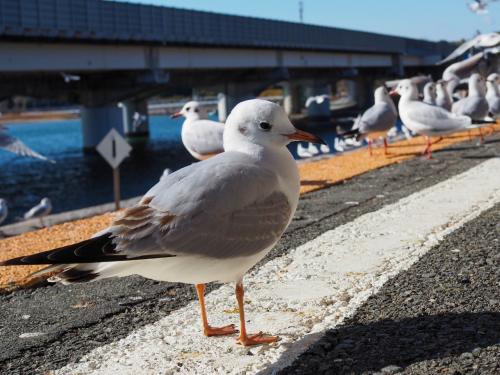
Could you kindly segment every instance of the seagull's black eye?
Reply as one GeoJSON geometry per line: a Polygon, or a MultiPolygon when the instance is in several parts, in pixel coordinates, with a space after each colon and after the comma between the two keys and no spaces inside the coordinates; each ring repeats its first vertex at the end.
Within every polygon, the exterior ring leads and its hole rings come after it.
{"type": "Polygon", "coordinates": [[[266,131],[270,131],[272,127],[272,125],[267,122],[260,122],[259,127],[261,130],[266,131]]]}
{"type": "Polygon", "coordinates": [[[187,106],[186,111],[189,111],[190,109],[190,107],[188,107],[187,106]]]}

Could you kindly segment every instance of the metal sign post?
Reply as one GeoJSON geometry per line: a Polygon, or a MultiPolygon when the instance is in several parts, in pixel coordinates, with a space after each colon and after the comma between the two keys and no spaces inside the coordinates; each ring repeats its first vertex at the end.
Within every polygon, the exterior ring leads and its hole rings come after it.
{"type": "Polygon", "coordinates": [[[110,131],[96,147],[97,150],[113,169],[113,189],[114,193],[115,209],[119,211],[121,198],[120,179],[119,165],[129,155],[132,148],[120,134],[113,128],[110,131]]]}

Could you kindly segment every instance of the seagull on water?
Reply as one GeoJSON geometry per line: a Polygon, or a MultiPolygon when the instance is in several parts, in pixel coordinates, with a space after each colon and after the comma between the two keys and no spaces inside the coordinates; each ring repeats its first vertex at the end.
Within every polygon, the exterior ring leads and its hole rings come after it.
{"type": "Polygon", "coordinates": [[[193,157],[199,160],[204,160],[224,151],[223,142],[224,124],[216,121],[209,120],[205,109],[201,107],[200,103],[196,101],[190,101],[185,104],[181,110],[170,117],[175,118],[184,116],[185,120],[182,126],[181,136],[184,146],[193,157]]]}
{"type": "Polygon", "coordinates": [[[8,128],[4,125],[0,123],[0,148],[22,156],[37,158],[48,162],[55,163],[55,161],[51,160],[28,147],[22,141],[15,137],[7,133],[8,128]]]}
{"type": "Polygon", "coordinates": [[[442,135],[450,134],[459,131],[466,130],[478,127],[472,125],[471,117],[455,114],[437,106],[429,105],[418,100],[418,90],[415,84],[411,80],[407,79],[400,82],[395,90],[391,91],[391,95],[400,95],[399,108],[399,112],[401,119],[405,126],[415,133],[426,136],[427,140],[427,146],[423,152],[429,159],[432,158],[431,148],[433,143],[437,143],[442,139],[442,135]],[[440,136],[437,141],[431,142],[430,136],[440,136]]]}
{"type": "Polygon", "coordinates": [[[51,199],[44,197],[40,202],[40,203],[33,207],[28,211],[24,214],[24,220],[27,220],[35,218],[39,218],[42,226],[45,226],[43,222],[43,217],[47,216],[51,213],[52,209],[51,199]]]}
{"type": "Polygon", "coordinates": [[[274,342],[279,338],[261,333],[248,335],[245,325],[243,275],[269,252],[278,241],[291,221],[298,204],[300,183],[297,165],[286,145],[292,141],[323,142],[317,137],[294,127],[281,107],[269,101],[254,99],[239,103],[228,116],[224,133],[224,152],[209,159],[192,164],[169,175],[149,190],[137,205],[123,211],[105,231],[86,241],[41,253],[5,261],[1,265],[54,264],[44,270],[56,274],[50,280],[69,284],[119,276],[138,275],[157,280],[195,284],[200,303],[203,331],[206,336],[236,334],[235,326],[213,327],[209,325],[204,302],[205,283],[217,281],[224,282],[236,282],[235,290],[240,314],[240,332],[237,342],[245,346],[274,342]]]}
{"type": "MultiPolygon", "coordinates": [[[[356,142],[367,137],[370,154],[372,156],[372,140],[370,137],[370,133],[381,132],[387,132],[396,125],[397,117],[397,111],[393,101],[385,87],[381,86],[374,91],[374,105],[364,112],[363,115],[358,117],[354,124],[353,129],[343,134],[356,136],[356,142]]],[[[387,138],[384,136],[384,151],[387,155],[387,138]]]]}

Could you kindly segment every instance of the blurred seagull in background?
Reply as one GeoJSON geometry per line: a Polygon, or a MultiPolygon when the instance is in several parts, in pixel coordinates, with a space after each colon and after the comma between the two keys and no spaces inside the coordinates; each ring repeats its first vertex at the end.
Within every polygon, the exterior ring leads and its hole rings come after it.
{"type": "Polygon", "coordinates": [[[301,158],[308,158],[313,156],[313,155],[310,151],[299,142],[297,145],[297,155],[301,158]]]}
{"type": "MultiPolygon", "coordinates": [[[[367,110],[360,116],[356,120],[352,129],[344,134],[348,136],[355,136],[357,141],[367,138],[370,155],[372,155],[372,144],[373,140],[369,137],[371,133],[380,132],[387,132],[396,125],[397,117],[397,110],[394,103],[385,87],[381,86],[374,91],[374,105],[367,110]]],[[[387,136],[383,138],[384,144],[384,153],[387,154],[387,136]]]]}
{"type": "Polygon", "coordinates": [[[432,158],[432,144],[438,142],[442,139],[441,135],[449,134],[460,131],[479,127],[472,125],[472,121],[470,117],[455,114],[437,106],[433,106],[425,103],[418,100],[418,90],[415,84],[411,80],[407,79],[400,82],[395,90],[391,91],[391,95],[400,95],[399,106],[399,114],[405,126],[415,133],[423,135],[427,137],[427,146],[423,153],[428,159],[432,158]],[[431,136],[440,136],[437,141],[431,142],[431,136]]]}
{"type": "Polygon", "coordinates": [[[60,73],[63,78],[65,82],[65,83],[69,83],[75,81],[80,81],[81,77],[77,75],[68,74],[66,73],[62,72],[60,73]]]}
{"type": "Polygon", "coordinates": [[[291,221],[299,201],[300,181],[297,165],[286,145],[293,141],[324,142],[314,135],[298,130],[292,125],[283,109],[272,102],[255,99],[239,103],[228,116],[224,134],[224,152],[207,160],[192,164],[169,175],[148,191],[136,206],[124,210],[120,217],[116,218],[109,228],[90,239],[73,245],[6,261],[0,265],[54,264],[37,274],[48,272],[56,275],[48,280],[71,284],[117,276],[138,275],[157,280],[195,284],[200,303],[203,331],[206,336],[228,335],[238,332],[233,324],[222,327],[209,326],[205,305],[205,283],[217,281],[224,282],[236,282],[236,294],[240,319],[240,331],[237,342],[244,346],[276,342],[279,337],[247,333],[244,305],[243,275],[274,247],[291,221]]]}
{"type": "Polygon", "coordinates": [[[433,82],[429,82],[425,84],[423,91],[424,96],[423,98],[423,102],[432,105],[436,105],[437,92],[436,91],[436,84],[433,82]]]}
{"type": "Polygon", "coordinates": [[[436,105],[440,107],[449,111],[451,111],[452,107],[453,101],[447,89],[447,82],[443,80],[441,80],[436,83],[436,105]]]}
{"type": "Polygon", "coordinates": [[[43,227],[45,226],[43,221],[43,217],[47,216],[51,213],[52,209],[52,207],[51,200],[46,197],[41,200],[41,202],[32,208],[27,212],[24,215],[24,220],[34,219],[35,218],[39,218],[42,226],[43,227]]]}
{"type": "Polygon", "coordinates": [[[497,73],[493,73],[488,76],[486,81],[487,87],[486,99],[488,103],[490,115],[495,119],[500,118],[500,92],[499,88],[500,80],[500,75],[497,73]]]}
{"type": "Polygon", "coordinates": [[[180,112],[175,113],[170,117],[175,118],[184,116],[185,120],[182,126],[181,136],[184,146],[193,157],[199,160],[204,160],[224,151],[223,144],[223,140],[224,124],[219,122],[213,121],[208,119],[208,115],[205,110],[196,100],[185,103],[180,112]]]}
{"type": "Polygon", "coordinates": [[[452,104],[452,112],[458,115],[464,115],[470,117],[475,122],[480,122],[485,121],[485,118],[488,114],[488,103],[485,97],[486,93],[486,83],[484,78],[479,73],[473,73],[468,80],[468,96],[452,104]]]}
{"type": "Polygon", "coordinates": [[[48,162],[55,163],[55,161],[51,160],[28,147],[21,141],[17,138],[8,134],[7,131],[9,129],[2,124],[0,124],[0,148],[11,152],[21,156],[37,158],[48,162]]]}

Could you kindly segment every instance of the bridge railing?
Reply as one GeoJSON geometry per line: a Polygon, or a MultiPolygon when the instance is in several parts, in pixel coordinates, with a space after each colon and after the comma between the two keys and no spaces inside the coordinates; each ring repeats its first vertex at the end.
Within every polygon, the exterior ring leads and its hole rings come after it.
{"type": "MultiPolygon", "coordinates": [[[[263,19],[147,5],[97,0],[0,0],[0,38],[28,38],[63,39],[108,42],[229,46],[252,48],[268,48],[376,52],[406,54],[407,44],[413,40],[392,36],[335,28],[263,19]]],[[[441,44],[418,40],[420,48],[413,48],[412,54],[419,53],[428,54],[429,49],[441,55],[446,53],[441,44]]]]}

